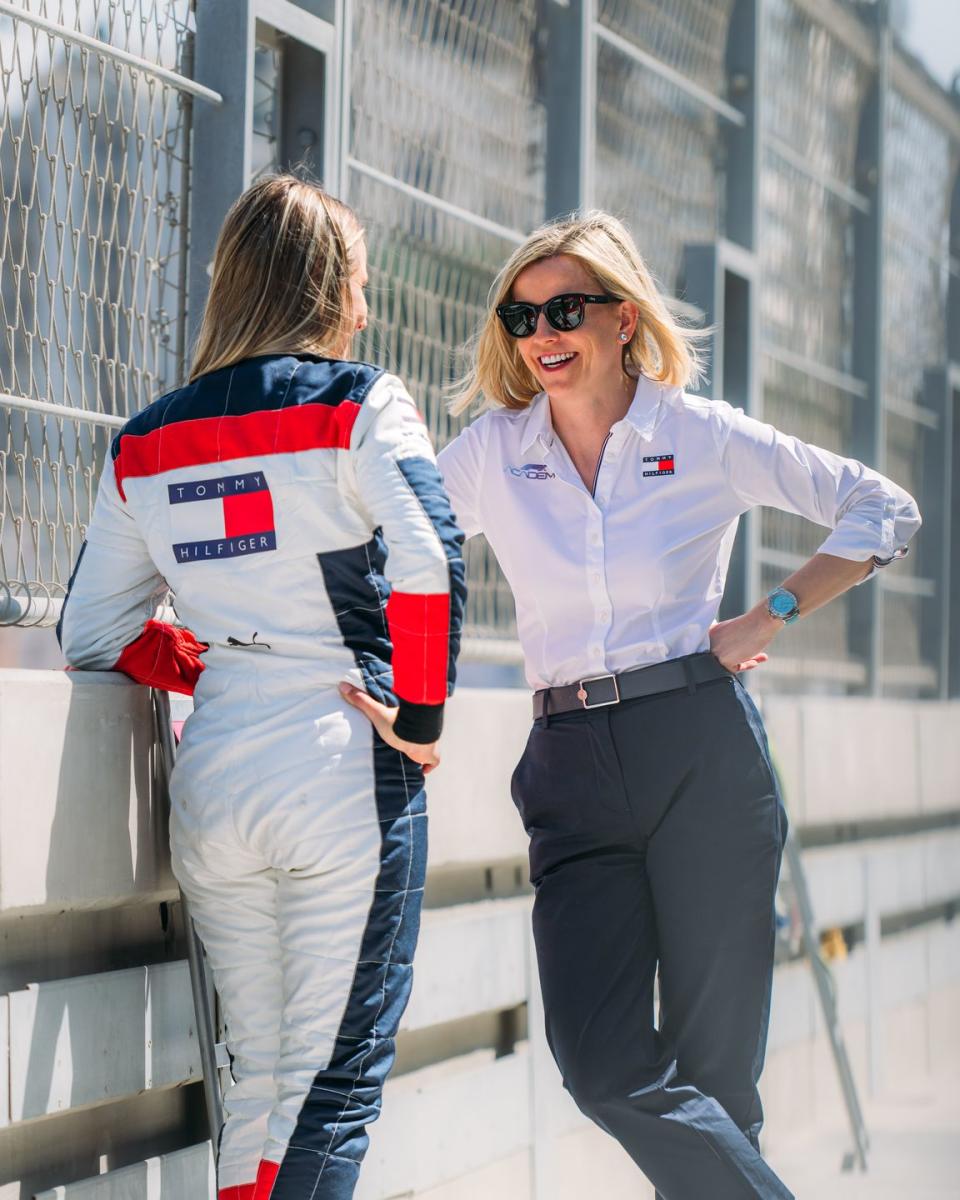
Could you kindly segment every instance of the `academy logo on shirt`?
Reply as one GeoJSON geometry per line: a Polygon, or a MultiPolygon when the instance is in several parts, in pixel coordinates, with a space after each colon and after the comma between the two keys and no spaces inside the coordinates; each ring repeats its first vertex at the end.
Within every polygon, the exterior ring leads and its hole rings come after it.
{"type": "Polygon", "coordinates": [[[643,460],[644,464],[651,464],[651,469],[643,471],[643,477],[670,476],[675,475],[675,459],[673,454],[665,454],[661,455],[644,456],[643,460]]]}
{"type": "Polygon", "coordinates": [[[530,463],[517,467],[508,466],[506,470],[515,477],[521,477],[536,480],[543,480],[555,478],[555,474],[547,470],[546,464],[535,464],[530,463]]]}
{"type": "Polygon", "coordinates": [[[171,508],[171,530],[176,540],[171,547],[178,563],[209,561],[277,550],[272,499],[264,473],[258,472],[168,484],[168,495],[171,508]]]}

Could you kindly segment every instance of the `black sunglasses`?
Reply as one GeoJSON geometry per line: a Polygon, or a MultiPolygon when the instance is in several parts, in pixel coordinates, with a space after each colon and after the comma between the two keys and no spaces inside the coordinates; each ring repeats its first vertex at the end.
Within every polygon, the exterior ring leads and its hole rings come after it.
{"type": "Polygon", "coordinates": [[[540,312],[544,312],[548,323],[556,330],[563,332],[574,330],[583,323],[586,304],[604,304],[614,302],[615,298],[607,295],[594,295],[575,293],[566,293],[553,297],[541,305],[525,302],[511,302],[497,306],[496,312],[508,334],[516,339],[532,336],[536,330],[540,312]]]}

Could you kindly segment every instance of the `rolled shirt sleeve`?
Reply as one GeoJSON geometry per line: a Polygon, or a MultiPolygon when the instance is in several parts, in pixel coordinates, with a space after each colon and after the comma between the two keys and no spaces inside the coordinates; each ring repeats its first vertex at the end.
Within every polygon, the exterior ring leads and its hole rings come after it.
{"type": "Polygon", "coordinates": [[[866,465],[802,441],[724,405],[719,433],[722,462],[729,484],[746,508],[765,505],[798,515],[833,530],[819,548],[819,552],[855,561],[872,559],[878,567],[906,554],[908,543],[921,526],[921,518],[915,499],[901,487],[866,465]]]}

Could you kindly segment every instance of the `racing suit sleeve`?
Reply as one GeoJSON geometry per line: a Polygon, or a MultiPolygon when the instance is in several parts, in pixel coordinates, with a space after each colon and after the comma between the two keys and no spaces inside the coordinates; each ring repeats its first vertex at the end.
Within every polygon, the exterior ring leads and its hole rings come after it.
{"type": "Polygon", "coordinates": [[[463,536],[455,521],[440,475],[430,438],[410,396],[397,378],[385,375],[368,396],[354,427],[351,443],[353,467],[359,499],[375,526],[381,528],[388,550],[385,573],[392,590],[385,609],[393,656],[394,689],[400,706],[394,729],[400,739],[421,744],[435,741],[441,732],[444,701],[453,689],[466,591],[462,548],[463,536]]]}
{"type": "Polygon", "coordinates": [[[56,632],[68,665],[89,670],[121,670],[139,683],[190,694],[203,667],[198,656],[204,647],[189,631],[148,619],[169,590],[151,558],[141,534],[118,491],[111,457],[101,477],[94,512],[70,580],[56,632]]]}

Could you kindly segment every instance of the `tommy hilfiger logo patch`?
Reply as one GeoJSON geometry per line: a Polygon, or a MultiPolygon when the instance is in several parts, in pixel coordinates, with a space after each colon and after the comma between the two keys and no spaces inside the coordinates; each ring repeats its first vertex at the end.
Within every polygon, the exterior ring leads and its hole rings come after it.
{"type": "Polygon", "coordinates": [[[178,562],[207,561],[277,550],[272,499],[264,474],[260,472],[168,484],[172,533],[181,540],[174,541],[172,548],[178,562]]]}
{"type": "Polygon", "coordinates": [[[547,470],[546,464],[537,464],[529,463],[518,467],[507,467],[508,472],[515,477],[521,477],[536,480],[543,480],[555,478],[555,474],[547,470]]]}
{"type": "Polygon", "coordinates": [[[644,464],[652,464],[651,469],[643,471],[643,477],[675,475],[675,460],[673,454],[665,454],[663,455],[645,456],[643,459],[644,464]]]}

